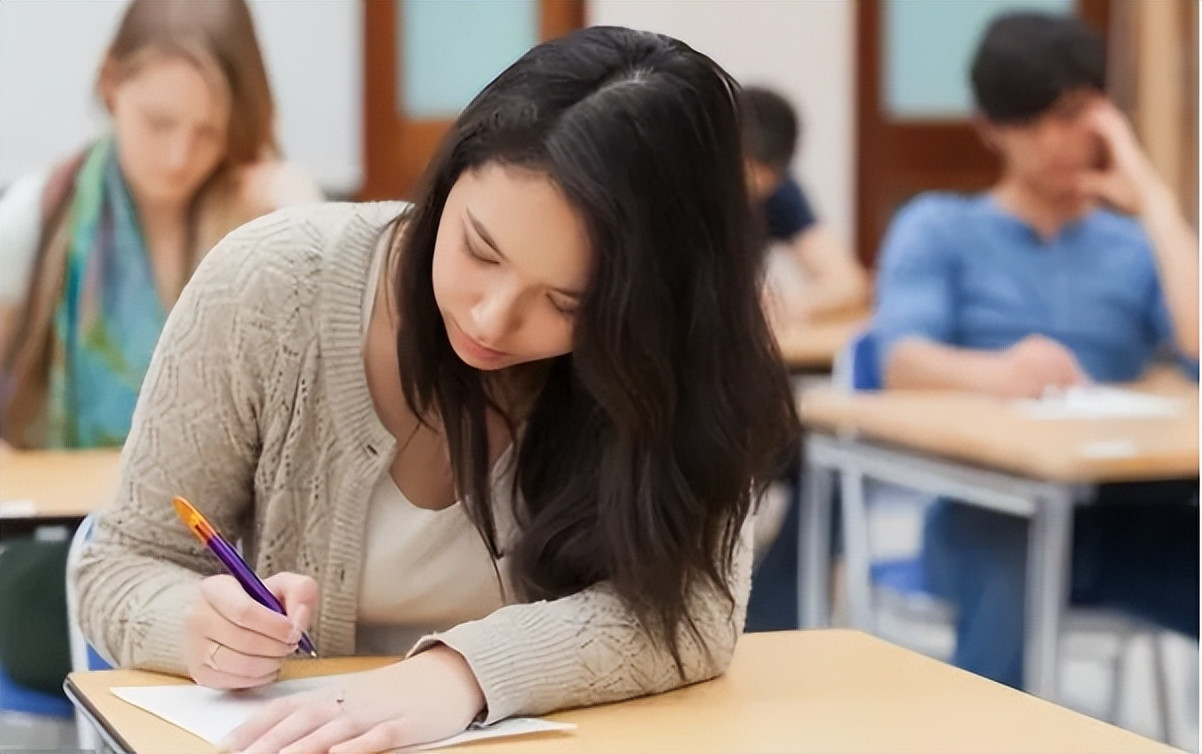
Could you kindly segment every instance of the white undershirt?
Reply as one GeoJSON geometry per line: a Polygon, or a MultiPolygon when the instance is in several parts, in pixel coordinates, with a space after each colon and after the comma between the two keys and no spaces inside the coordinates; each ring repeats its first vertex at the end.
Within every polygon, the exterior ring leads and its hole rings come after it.
{"type": "Polygon", "coordinates": [[[13,308],[21,306],[28,292],[41,232],[42,220],[42,197],[50,175],[49,170],[20,177],[6,188],[0,200],[0,308],[13,308]]]}
{"type": "MultiPolygon", "coordinates": [[[[364,559],[359,594],[356,651],[361,654],[403,654],[423,635],[487,615],[503,605],[502,592],[487,549],[459,501],[440,511],[414,506],[402,493],[386,468],[376,483],[369,502],[364,543],[364,559]]],[[[380,271],[392,233],[385,233],[372,264],[363,305],[364,337],[371,318],[380,271]]],[[[495,484],[499,538],[503,544],[512,528],[500,513],[508,509],[508,495],[498,494],[508,483],[495,484]]],[[[497,481],[498,471],[508,468],[509,450],[498,460],[492,477],[497,481]]],[[[504,576],[504,558],[497,564],[504,576]]]]}

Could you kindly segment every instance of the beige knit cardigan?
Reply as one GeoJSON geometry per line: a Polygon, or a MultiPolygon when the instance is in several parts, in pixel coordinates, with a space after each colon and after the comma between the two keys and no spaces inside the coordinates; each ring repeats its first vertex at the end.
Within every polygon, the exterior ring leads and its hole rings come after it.
{"type": "MultiPolygon", "coordinates": [[[[218,565],[177,518],[169,501],[180,494],[198,505],[220,531],[242,540],[247,559],[261,576],[287,570],[312,576],[320,585],[320,601],[311,634],[324,657],[353,654],[364,532],[371,489],[394,456],[395,441],[378,419],[367,387],[361,349],[363,305],[373,250],[404,209],[401,203],[319,205],[281,210],[232,232],[205,258],[170,315],[144,383],[126,445],[118,495],[98,513],[96,531],[74,572],[83,632],[101,653],[122,665],[186,675],[181,649],[182,621],[203,577],[219,571],[218,565]]],[[[751,556],[748,536],[742,538],[733,566],[734,610],[711,590],[696,589],[688,609],[701,632],[700,644],[681,631],[685,678],[681,678],[669,654],[643,630],[604,582],[557,600],[513,604],[420,641],[414,652],[440,641],[465,656],[485,692],[488,720],[631,698],[710,678],[725,670],[741,628],[749,589],[751,556]]]]}

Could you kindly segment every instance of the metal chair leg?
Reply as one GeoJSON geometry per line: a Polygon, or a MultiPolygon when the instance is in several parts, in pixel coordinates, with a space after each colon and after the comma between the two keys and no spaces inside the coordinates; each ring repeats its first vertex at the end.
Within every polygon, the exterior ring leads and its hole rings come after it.
{"type": "Polygon", "coordinates": [[[1169,743],[1173,733],[1171,714],[1172,697],[1170,692],[1167,674],[1167,659],[1163,641],[1159,632],[1150,632],[1149,636],[1151,643],[1155,693],[1157,697],[1156,705],[1159,728],[1159,740],[1169,743]]]}

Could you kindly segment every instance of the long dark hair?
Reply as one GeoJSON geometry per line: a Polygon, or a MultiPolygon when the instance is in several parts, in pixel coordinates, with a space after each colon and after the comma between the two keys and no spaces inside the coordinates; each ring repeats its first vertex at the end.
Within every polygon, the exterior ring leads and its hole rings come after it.
{"type": "Polygon", "coordinates": [[[509,554],[514,584],[525,599],[557,598],[606,580],[649,632],[669,649],[680,667],[679,627],[698,633],[685,608],[691,591],[707,583],[734,604],[727,582],[741,525],[798,433],[788,380],[759,304],[760,257],[754,245],[741,159],[737,85],[717,64],[674,38],[614,27],[591,27],[533,48],[486,87],[461,114],[430,165],[406,222],[397,270],[399,364],[406,399],[416,416],[440,418],[445,426],[453,473],[470,515],[494,554],[498,554],[489,480],[485,411],[498,409],[485,375],[461,362],[450,347],[434,298],[431,276],[436,233],[448,194],[462,173],[490,162],[548,174],[584,220],[593,254],[591,277],[576,315],[572,353],[550,360],[528,415],[507,420],[525,425],[517,436],[515,484],[521,535],[509,554]]]}

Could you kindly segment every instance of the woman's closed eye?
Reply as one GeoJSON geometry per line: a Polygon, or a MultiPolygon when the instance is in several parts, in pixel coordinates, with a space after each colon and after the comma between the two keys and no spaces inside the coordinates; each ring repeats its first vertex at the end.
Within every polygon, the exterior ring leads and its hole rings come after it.
{"type": "Polygon", "coordinates": [[[559,301],[553,296],[548,296],[548,299],[553,309],[561,316],[567,319],[574,318],[578,310],[578,306],[574,303],[570,303],[559,301]]]}
{"type": "Polygon", "coordinates": [[[479,252],[473,247],[471,243],[465,243],[463,248],[466,254],[475,261],[485,264],[496,265],[500,264],[500,260],[479,252]]]}

